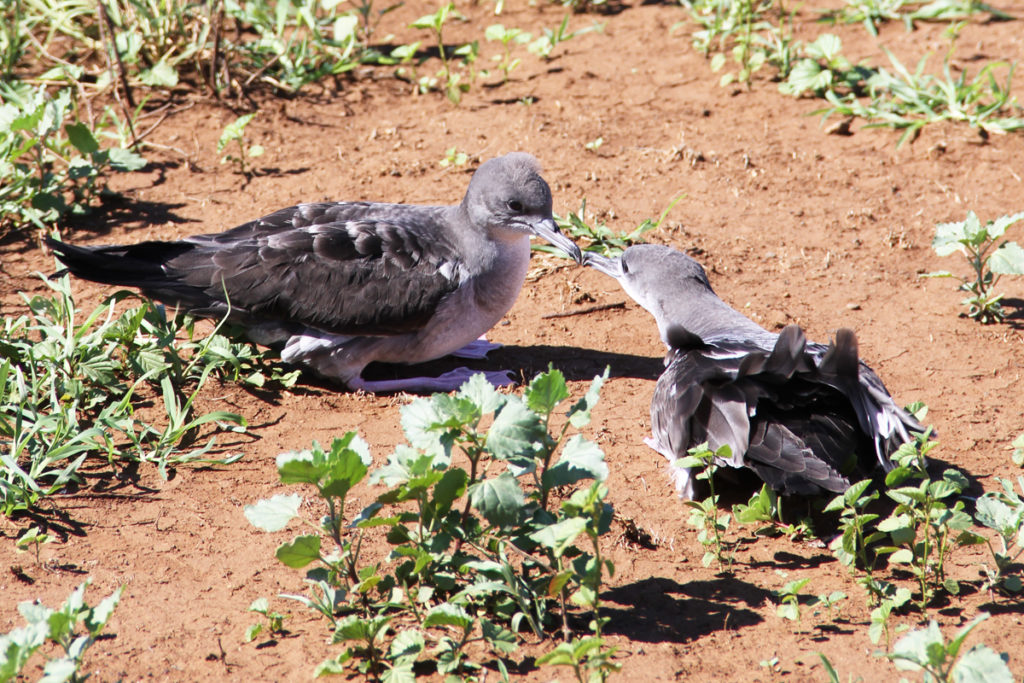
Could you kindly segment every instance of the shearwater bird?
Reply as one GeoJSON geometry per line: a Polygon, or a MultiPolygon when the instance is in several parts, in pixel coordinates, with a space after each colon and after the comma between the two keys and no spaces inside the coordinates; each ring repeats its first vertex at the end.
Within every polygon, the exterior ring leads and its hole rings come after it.
{"type": "MultiPolygon", "coordinates": [[[[370,362],[414,364],[449,355],[478,359],[497,346],[480,339],[512,307],[523,284],[530,256],[530,235],[538,235],[580,261],[579,247],[559,232],[552,218],[552,195],[533,156],[515,152],[483,163],[473,175],[462,203],[448,207],[359,202],[316,202],[285,208],[222,233],[195,236],[172,242],[151,241],[133,245],[86,247],[46,240],[67,268],[79,277],[107,284],[137,287],[147,296],[200,316],[229,319],[244,326],[253,342],[280,348],[283,361],[307,366],[320,375],[366,391],[448,391],[461,385],[473,372],[464,367],[438,376],[368,381],[360,375],[370,362]]],[[[486,376],[494,384],[510,383],[508,372],[490,371],[486,376]]]]}
{"type": "MultiPolygon", "coordinates": [[[[778,334],[769,332],[729,306],[714,293],[703,268],[692,257],[660,244],[630,246],[619,258],[610,259],[586,252],[581,262],[617,279],[628,295],[655,317],[662,341],[670,348],[651,403],[652,437],[646,442],[673,463],[691,448],[706,441],[712,451],[727,443],[731,450],[729,459],[717,459],[720,465],[749,468],[774,489],[786,494],[810,494],[845,491],[852,482],[879,466],[886,472],[893,468],[889,456],[914,433],[925,429],[910,413],[896,405],[877,374],[858,358],[857,338],[850,329],[840,329],[829,346],[807,341],[801,328],[790,324],[778,334]]],[[[673,466],[671,474],[681,497],[693,498],[694,483],[690,469],[673,466]]]]}

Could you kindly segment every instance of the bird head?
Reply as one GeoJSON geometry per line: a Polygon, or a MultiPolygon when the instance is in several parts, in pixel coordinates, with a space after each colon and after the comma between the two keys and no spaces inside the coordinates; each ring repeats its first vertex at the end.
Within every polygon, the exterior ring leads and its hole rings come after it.
{"type": "Polygon", "coordinates": [[[472,177],[462,205],[474,225],[498,239],[514,239],[524,235],[537,235],[562,250],[579,263],[582,258],[579,247],[559,230],[552,217],[552,200],[550,188],[540,174],[540,167],[535,158],[525,153],[513,153],[489,160],[482,164],[472,177]]]}

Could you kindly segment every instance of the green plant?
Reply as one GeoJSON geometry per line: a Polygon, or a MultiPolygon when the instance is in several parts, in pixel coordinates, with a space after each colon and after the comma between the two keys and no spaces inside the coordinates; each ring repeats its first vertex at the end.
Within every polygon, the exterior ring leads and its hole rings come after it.
{"type": "Polygon", "coordinates": [[[801,59],[795,63],[783,82],[778,85],[780,92],[794,96],[800,96],[806,93],[812,93],[820,96],[828,92],[834,93],[838,90],[845,92],[859,92],[874,72],[866,67],[859,65],[854,66],[841,54],[842,40],[833,34],[822,34],[800,50],[801,59]]]}
{"type": "MultiPolygon", "coordinates": [[[[815,601],[809,604],[813,607],[824,606],[828,616],[829,620],[833,620],[833,608],[842,600],[848,597],[845,592],[836,590],[830,593],[817,595],[815,601]]],[[[819,613],[816,610],[815,614],[819,613]]]]}
{"type": "Polygon", "coordinates": [[[984,323],[1001,321],[1005,315],[1000,302],[1003,296],[993,291],[1000,278],[1005,274],[1018,275],[1024,274],[1024,249],[1014,241],[1000,240],[1009,226],[1024,218],[1024,212],[999,217],[982,225],[974,211],[969,211],[964,221],[938,224],[931,248],[940,256],[947,256],[958,251],[965,256],[973,272],[972,277],[955,276],[947,271],[931,273],[927,277],[956,277],[961,281],[960,290],[970,293],[962,302],[968,309],[968,316],[984,323]]]}
{"type": "Polygon", "coordinates": [[[604,23],[593,22],[591,26],[573,31],[568,31],[569,17],[567,13],[557,28],[553,29],[543,28],[543,35],[534,40],[527,46],[527,50],[545,60],[553,59],[552,52],[562,43],[590,32],[604,32],[604,23]]]}
{"type": "Polygon", "coordinates": [[[904,131],[897,141],[897,147],[916,138],[922,128],[928,124],[947,120],[964,122],[979,130],[979,135],[1001,134],[1024,129],[1024,118],[1005,115],[1016,108],[1016,99],[1009,94],[1015,65],[998,62],[986,64],[970,82],[965,69],[956,79],[951,74],[949,56],[944,60],[941,78],[924,72],[928,55],[919,61],[913,74],[887,50],[894,72],[878,67],[866,81],[867,103],[862,103],[853,92],[842,96],[830,87],[823,93],[830,106],[813,113],[823,113],[825,118],[833,114],[863,118],[869,122],[866,127],[890,127],[904,131]],[[996,79],[994,71],[1007,68],[1007,80],[1002,87],[996,79]]]}
{"type": "Polygon", "coordinates": [[[1015,594],[1020,592],[1024,586],[1020,574],[1008,573],[1010,568],[1024,552],[1024,498],[1024,477],[1018,477],[1017,482],[1021,494],[1014,490],[1013,482],[1005,479],[997,479],[1004,490],[984,493],[977,501],[974,518],[980,524],[996,532],[999,546],[994,548],[991,540],[987,541],[995,566],[994,570],[982,564],[982,572],[985,578],[985,585],[990,589],[998,587],[1015,594]]]}
{"type": "Polygon", "coordinates": [[[533,35],[518,28],[511,27],[507,28],[501,24],[495,24],[487,27],[485,34],[487,41],[497,41],[501,43],[503,50],[502,54],[494,56],[493,60],[498,63],[498,68],[502,74],[502,83],[507,82],[510,74],[522,61],[518,58],[512,58],[512,45],[524,45],[532,40],[533,35]]]}
{"type": "Polygon", "coordinates": [[[910,18],[916,20],[946,21],[969,18],[971,15],[984,12],[989,14],[997,20],[1013,20],[1013,16],[979,0],[936,0],[915,10],[910,14],[910,18]]]}
{"type": "Polygon", "coordinates": [[[1009,448],[1012,452],[1011,459],[1013,463],[1019,467],[1024,467],[1024,432],[1014,439],[1009,448]]]}
{"type": "Polygon", "coordinates": [[[961,656],[960,652],[967,637],[976,626],[989,617],[988,613],[982,613],[973,621],[960,629],[950,642],[946,643],[936,622],[932,620],[926,628],[914,630],[901,638],[893,647],[893,651],[885,655],[898,669],[906,671],[924,671],[924,683],[1012,683],[1014,679],[1007,665],[1008,655],[997,653],[983,644],[976,645],[961,656]]]}
{"type": "Polygon", "coordinates": [[[238,117],[236,120],[226,126],[218,140],[217,147],[218,154],[224,151],[226,147],[232,143],[236,143],[239,151],[237,156],[230,153],[221,158],[221,164],[231,162],[235,164],[238,173],[251,177],[251,171],[246,164],[246,159],[256,158],[264,154],[265,150],[261,145],[252,145],[247,143],[245,137],[245,129],[255,116],[257,112],[253,112],[238,117]]]}
{"type": "Polygon", "coordinates": [[[828,12],[825,16],[828,21],[848,23],[861,22],[873,37],[878,35],[877,27],[880,22],[902,20],[906,23],[908,32],[912,27],[912,19],[909,13],[904,14],[900,11],[908,4],[909,0],[845,0],[844,6],[837,10],[828,12]]]}
{"type": "Polygon", "coordinates": [[[715,493],[714,476],[719,466],[716,460],[728,460],[731,456],[731,449],[726,443],[712,452],[705,443],[688,450],[687,456],[678,459],[673,466],[699,470],[694,476],[699,480],[708,481],[709,496],[702,500],[684,500],[685,505],[691,508],[690,524],[700,529],[697,540],[706,548],[701,563],[708,567],[712,561],[717,560],[721,568],[728,570],[734,559],[732,552],[733,544],[725,540],[723,535],[728,529],[731,518],[730,514],[720,514],[718,507],[719,496],[715,493]]]}
{"type": "MultiPolygon", "coordinates": [[[[479,374],[454,395],[436,394],[403,407],[401,423],[407,439],[369,479],[388,488],[351,521],[344,520],[344,496],[369,473],[369,447],[352,432],[335,441],[330,448],[279,455],[278,469],[282,482],[312,485],[328,512],[321,523],[277,549],[278,560],[295,569],[318,565],[307,572],[310,595],[287,595],[327,618],[335,632],[334,642],[351,643],[342,654],[321,664],[319,672],[342,672],[351,667],[374,678],[392,678],[407,670],[429,646],[438,674],[469,675],[480,667],[466,652],[469,644],[480,643],[504,666],[503,659],[517,649],[522,627],[542,640],[558,629],[566,643],[575,639],[569,616],[575,606],[590,614],[590,639],[578,653],[599,677],[615,668],[603,639],[599,597],[602,581],[614,568],[601,554],[599,540],[610,528],[612,509],[605,501],[607,468],[600,449],[577,434],[566,440],[567,429],[587,425],[604,378],[596,378],[587,393],[567,410],[565,425],[551,433],[551,416],[569,394],[562,374],[554,369],[533,379],[521,398],[499,393],[479,374]],[[381,533],[392,547],[387,567],[381,562],[365,564],[360,551],[367,533],[381,533]],[[587,480],[595,480],[565,497],[567,489],[587,480]]],[[[246,508],[248,520],[266,531],[281,530],[299,513],[301,495],[279,495],[246,508]]],[[[563,652],[551,660],[562,664],[563,652]]]]}
{"type": "Polygon", "coordinates": [[[918,606],[924,613],[937,588],[941,587],[951,594],[959,594],[959,582],[945,575],[945,562],[950,552],[958,546],[982,543],[984,539],[971,531],[972,521],[960,499],[949,505],[946,500],[963,493],[968,481],[959,470],[946,469],[940,479],[932,479],[926,471],[926,454],[937,445],[926,433],[917,435],[915,441],[903,444],[891,457],[897,466],[886,475],[886,495],[898,504],[894,511],[877,525],[878,531],[888,534],[891,545],[880,547],[877,552],[887,554],[890,563],[905,565],[917,579],[919,590],[918,606]],[[916,479],[916,485],[904,485],[916,479]]]}
{"type": "Polygon", "coordinates": [[[871,613],[868,634],[873,644],[877,644],[884,634],[886,641],[886,648],[889,647],[891,632],[889,626],[889,621],[893,613],[899,610],[912,600],[912,592],[904,587],[898,587],[888,582],[878,580],[869,576],[863,578],[858,581],[878,603],[871,613]]]}
{"type": "Polygon", "coordinates": [[[773,593],[778,600],[776,610],[777,616],[793,621],[799,621],[801,617],[799,600],[800,596],[799,591],[810,582],[811,578],[805,578],[788,582],[781,588],[773,593]]]}
{"type": "Polygon", "coordinates": [[[259,622],[251,625],[246,631],[244,638],[245,642],[251,642],[257,638],[266,628],[271,635],[280,635],[286,633],[283,625],[284,619],[288,618],[289,615],[270,610],[268,598],[258,598],[249,605],[248,611],[263,615],[266,619],[266,624],[259,622]]]}
{"type": "Polygon", "coordinates": [[[469,90],[476,76],[473,65],[478,55],[478,45],[476,41],[464,45],[449,53],[443,39],[443,27],[450,18],[464,18],[455,8],[454,3],[448,2],[433,13],[419,18],[410,25],[411,28],[431,30],[435,40],[442,67],[435,77],[421,77],[418,82],[419,90],[422,94],[436,88],[443,90],[450,101],[454,104],[459,104],[462,95],[469,90]],[[457,72],[451,67],[455,56],[462,57],[463,71],[457,72]]]}
{"type": "Polygon", "coordinates": [[[83,214],[102,191],[105,174],[114,171],[140,170],[147,163],[141,156],[120,147],[101,149],[96,137],[97,130],[78,120],[70,89],[61,89],[51,96],[43,87],[32,89],[4,84],[0,88],[4,101],[0,106],[0,234],[31,224],[44,230],[69,213],[83,214]]]}
{"type": "Polygon", "coordinates": [[[39,527],[33,526],[24,532],[16,541],[16,546],[20,551],[30,546],[33,548],[35,557],[36,565],[40,564],[40,550],[42,546],[52,542],[52,537],[48,534],[42,531],[39,527]]]}
{"type": "Polygon", "coordinates": [[[0,340],[0,474],[0,512],[7,514],[34,507],[39,500],[81,480],[78,471],[90,455],[116,469],[129,462],[151,462],[166,476],[169,467],[190,462],[234,462],[240,455],[211,460],[208,455],[215,445],[213,436],[205,445],[190,450],[180,448],[196,440],[199,427],[215,423],[221,428],[238,429],[246,424],[239,415],[219,411],[196,416],[193,410],[194,399],[213,373],[238,375],[241,368],[265,380],[257,353],[249,351],[248,360],[231,357],[232,345],[215,333],[201,342],[193,341],[192,322],[186,318],[167,321],[162,309],[149,302],[115,316],[115,304],[136,295],[123,291],[114,294],[85,316],[76,308],[67,275],[55,280],[43,279],[53,295],[25,297],[28,314],[4,319],[0,340]],[[165,425],[142,422],[134,410],[147,391],[157,391],[165,412],[165,425]]]}
{"type": "Polygon", "coordinates": [[[869,551],[869,547],[883,539],[885,535],[874,528],[874,522],[879,518],[878,514],[867,511],[868,506],[880,497],[876,491],[868,492],[871,486],[871,480],[863,480],[853,484],[843,493],[833,498],[825,507],[823,512],[840,512],[839,528],[842,533],[831,542],[830,547],[838,560],[853,573],[858,565],[870,576],[874,567],[874,553],[869,551]]]}
{"type": "MultiPolygon", "coordinates": [[[[644,233],[655,230],[661,226],[668,214],[685,195],[681,195],[672,200],[667,208],[662,212],[657,221],[647,219],[630,232],[615,232],[603,222],[599,220],[592,225],[586,222],[586,198],[582,200],[579,212],[570,212],[564,217],[555,215],[555,222],[561,230],[574,239],[583,239],[589,242],[582,249],[610,257],[617,256],[630,245],[637,243],[644,233]]],[[[556,254],[562,253],[549,245],[535,245],[533,250],[556,254]]]]}
{"type": "Polygon", "coordinates": [[[86,651],[97,641],[120,599],[124,587],[119,588],[92,608],[84,601],[84,592],[89,583],[88,579],[76,589],[59,609],[53,610],[37,602],[22,602],[17,608],[28,624],[0,636],[0,680],[7,681],[18,677],[34,653],[47,643],[57,646],[64,653],[54,658],[48,658],[43,668],[43,681],[66,681],[77,683],[87,679],[79,673],[86,651]],[[79,633],[79,625],[84,626],[84,633],[79,633]]]}

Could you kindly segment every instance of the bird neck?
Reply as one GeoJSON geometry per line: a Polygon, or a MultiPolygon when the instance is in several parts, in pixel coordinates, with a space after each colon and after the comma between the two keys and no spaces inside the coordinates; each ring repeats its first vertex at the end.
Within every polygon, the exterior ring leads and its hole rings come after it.
{"type": "Polygon", "coordinates": [[[706,343],[724,339],[743,339],[768,348],[773,346],[776,335],[766,330],[728,305],[712,293],[703,293],[681,300],[658,301],[658,311],[652,311],[658,323],[659,332],[664,343],[668,346],[668,329],[674,325],[683,327],[686,331],[699,337],[706,343]]]}

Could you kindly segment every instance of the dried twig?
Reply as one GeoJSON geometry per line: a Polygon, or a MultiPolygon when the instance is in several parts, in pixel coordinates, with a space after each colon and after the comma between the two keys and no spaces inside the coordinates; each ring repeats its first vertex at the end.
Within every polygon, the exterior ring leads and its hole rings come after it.
{"type": "Polygon", "coordinates": [[[562,312],[551,313],[541,316],[541,319],[551,319],[569,317],[580,315],[584,315],[600,311],[614,309],[621,309],[625,308],[625,302],[622,301],[613,303],[597,305],[575,310],[562,312]]]}

